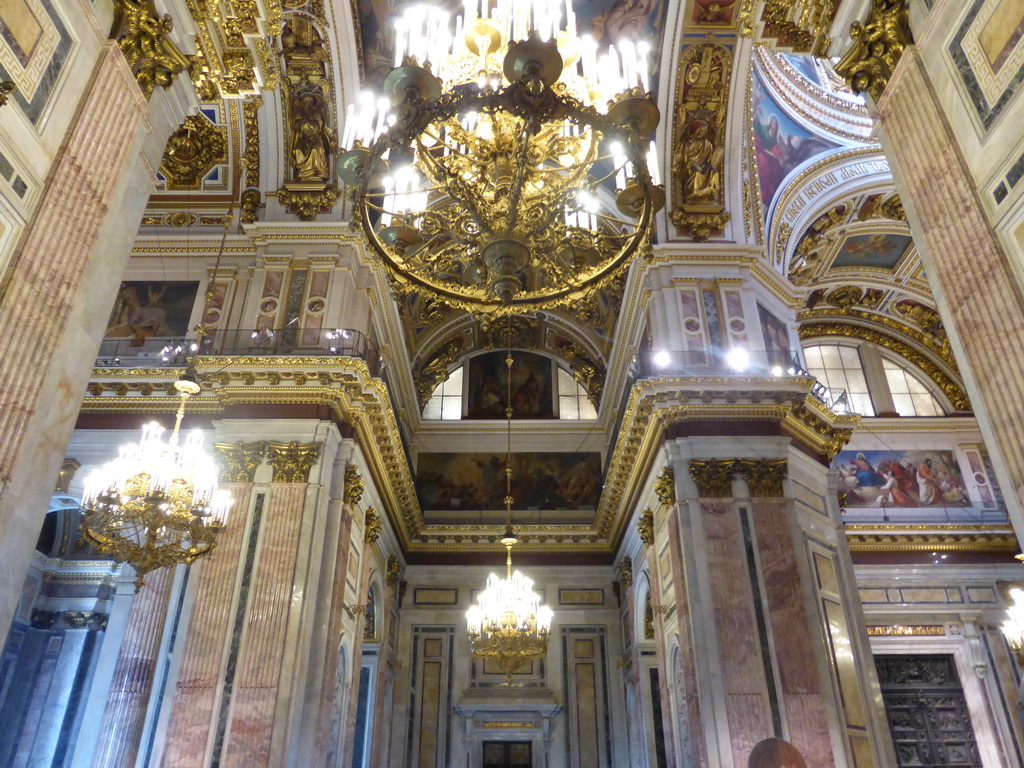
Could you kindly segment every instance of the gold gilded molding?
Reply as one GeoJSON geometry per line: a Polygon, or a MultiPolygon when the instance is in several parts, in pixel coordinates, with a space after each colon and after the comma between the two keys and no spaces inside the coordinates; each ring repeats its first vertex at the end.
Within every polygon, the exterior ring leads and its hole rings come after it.
{"type": "Polygon", "coordinates": [[[764,23],[763,37],[775,40],[777,46],[798,53],[808,53],[820,57],[827,56],[830,44],[830,31],[840,0],[766,0],[761,17],[764,23]]]}
{"type": "Polygon", "coordinates": [[[870,636],[946,636],[945,625],[867,625],[867,634],[870,636]]]}
{"type": "Polygon", "coordinates": [[[277,60],[269,39],[281,33],[282,11],[279,0],[185,0],[195,25],[197,51],[191,62],[190,75],[202,100],[238,99],[258,95],[263,89],[277,89],[280,77],[277,60]]]}
{"type": "Polygon", "coordinates": [[[203,113],[198,113],[187,116],[179,128],[170,136],[161,161],[160,170],[167,179],[167,189],[199,189],[203,178],[217,165],[227,161],[227,126],[215,126],[203,113]]]}
{"type": "Polygon", "coordinates": [[[450,368],[460,359],[464,345],[464,339],[460,336],[446,343],[427,361],[421,365],[414,375],[417,396],[421,409],[427,403],[437,386],[447,380],[450,374],[450,368]]]}
{"type": "Polygon", "coordinates": [[[728,49],[710,42],[688,47],[680,56],[676,81],[675,118],[673,122],[672,189],[672,221],[679,230],[686,232],[697,242],[705,242],[713,233],[721,231],[731,216],[725,209],[724,170],[726,117],[732,59],[728,49]]]}
{"type": "Polygon", "coordinates": [[[173,25],[170,15],[159,16],[153,0],[115,0],[114,17],[110,38],[116,40],[146,99],[150,97],[155,87],[169,88],[177,75],[188,67],[188,60],[168,37],[173,25]]]}
{"type": "Polygon", "coordinates": [[[247,101],[243,105],[243,119],[245,146],[243,160],[247,188],[242,194],[240,219],[242,223],[255,223],[258,218],[258,209],[261,202],[261,194],[259,189],[261,169],[260,164],[260,148],[259,111],[263,104],[262,98],[257,97],[247,101]]]}
{"type": "Polygon", "coordinates": [[[220,482],[253,483],[255,472],[265,456],[267,451],[267,442],[253,442],[247,443],[237,442],[235,443],[214,443],[221,469],[220,474],[220,482]]]}
{"type": "Polygon", "coordinates": [[[675,479],[674,470],[669,466],[664,466],[655,481],[654,486],[655,493],[660,503],[665,507],[670,507],[675,504],[676,500],[675,479]]]}
{"type": "Polygon", "coordinates": [[[279,483],[308,483],[310,470],[320,456],[321,443],[299,443],[295,441],[287,443],[269,442],[267,454],[269,463],[273,466],[273,475],[272,482],[279,483]]]}
{"type": "Polygon", "coordinates": [[[290,183],[278,190],[277,195],[279,202],[303,221],[314,221],[319,213],[330,211],[338,200],[339,192],[335,186],[314,183],[310,188],[303,188],[299,183],[290,183]]]}
{"type": "Polygon", "coordinates": [[[973,551],[1015,553],[1019,551],[1017,540],[1009,524],[1003,525],[984,524],[980,525],[890,525],[848,524],[845,529],[850,552],[958,552],[973,551]]]}
{"type": "Polygon", "coordinates": [[[835,67],[835,71],[849,82],[851,89],[858,94],[867,92],[877,101],[881,96],[907,46],[914,42],[909,24],[909,15],[905,0],[872,0],[866,22],[854,21],[850,29],[850,36],[855,42],[835,67]]]}
{"type": "Polygon", "coordinates": [[[756,460],[750,459],[739,459],[735,467],[737,472],[746,482],[751,498],[775,498],[784,496],[784,483],[788,470],[788,463],[786,459],[773,460],[763,459],[756,460]]]}
{"type": "Polygon", "coordinates": [[[638,535],[645,546],[649,547],[653,545],[654,539],[654,513],[649,509],[645,509],[640,515],[637,524],[638,535]]]}
{"type": "Polygon", "coordinates": [[[631,557],[625,555],[619,563],[617,570],[622,587],[628,589],[633,584],[633,566],[631,557]]]}
{"type": "Polygon", "coordinates": [[[402,572],[400,562],[394,555],[390,555],[387,559],[386,564],[386,583],[390,586],[396,586],[400,581],[402,572]]]}
{"type": "Polygon", "coordinates": [[[16,88],[16,84],[12,81],[0,81],[0,107],[6,105],[11,94],[16,88]]]}
{"type": "Polygon", "coordinates": [[[367,509],[364,518],[364,541],[369,544],[375,543],[378,539],[383,529],[383,524],[375,509],[371,507],[367,509]]]}
{"type": "Polygon", "coordinates": [[[344,484],[344,493],[343,500],[345,504],[354,505],[359,503],[364,492],[365,484],[356,465],[352,464],[347,464],[345,469],[344,484]]]}
{"type": "MultiPolygon", "coordinates": [[[[844,322],[810,322],[799,325],[798,332],[801,339],[806,339],[838,336],[863,340],[880,346],[906,359],[922,370],[943,392],[956,410],[971,411],[972,407],[969,399],[962,386],[928,356],[913,346],[889,334],[876,329],[844,322]]],[[[894,326],[898,326],[905,334],[908,329],[894,321],[889,321],[894,326]]],[[[870,320],[876,322],[884,320],[881,316],[870,315],[870,320]]]]}
{"type": "Polygon", "coordinates": [[[701,498],[728,498],[733,496],[732,489],[732,480],[737,463],[736,459],[719,460],[715,459],[707,460],[689,460],[689,472],[697,488],[701,498]]]}

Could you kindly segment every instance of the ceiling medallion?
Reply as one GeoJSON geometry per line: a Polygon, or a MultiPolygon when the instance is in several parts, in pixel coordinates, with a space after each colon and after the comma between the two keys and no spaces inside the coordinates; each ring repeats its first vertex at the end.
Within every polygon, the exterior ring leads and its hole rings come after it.
{"type": "Polygon", "coordinates": [[[651,140],[661,115],[648,91],[648,43],[625,40],[603,52],[590,36],[577,37],[573,11],[543,0],[499,2],[483,17],[477,1],[466,0],[466,14],[452,21],[446,12],[425,6],[410,7],[396,24],[395,65],[384,81],[385,98],[366,93],[349,110],[337,173],[354,191],[360,226],[400,293],[416,292],[474,312],[502,315],[527,312],[580,300],[618,276],[634,254],[648,247],[655,213],[665,204],[651,140]]]}

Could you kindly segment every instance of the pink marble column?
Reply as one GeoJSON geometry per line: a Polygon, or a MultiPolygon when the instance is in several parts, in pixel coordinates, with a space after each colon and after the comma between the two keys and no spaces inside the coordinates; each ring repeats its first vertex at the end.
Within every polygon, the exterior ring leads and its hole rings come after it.
{"type": "Polygon", "coordinates": [[[143,588],[135,595],[115,667],[92,764],[96,768],[129,768],[135,765],[145,724],[146,713],[156,672],[174,578],[174,570],[165,568],[147,574],[143,588]]]}
{"type": "Polygon", "coordinates": [[[275,756],[275,742],[284,738],[291,723],[275,715],[281,698],[291,684],[295,660],[288,652],[288,639],[294,632],[300,613],[294,609],[295,597],[293,590],[299,553],[299,543],[308,485],[304,483],[275,483],[270,486],[268,502],[263,518],[259,552],[252,581],[243,642],[239,650],[230,721],[221,764],[224,768],[255,768],[280,764],[281,755],[275,756]]]}
{"type": "Polygon", "coordinates": [[[374,725],[370,750],[369,766],[383,766],[390,747],[391,723],[391,712],[388,699],[388,692],[394,681],[394,674],[391,668],[397,635],[393,615],[396,598],[396,587],[387,585],[381,596],[380,607],[377,619],[381,643],[372,720],[374,725]]]}
{"type": "Polygon", "coordinates": [[[234,616],[234,595],[245,533],[251,521],[247,513],[251,505],[252,485],[245,483],[226,483],[221,486],[231,493],[235,501],[227,528],[220,536],[216,550],[198,567],[195,577],[195,601],[187,630],[182,661],[166,735],[163,762],[164,768],[194,768],[205,764],[217,715],[217,706],[224,681],[223,662],[234,616]]]}
{"type": "Polygon", "coordinates": [[[118,215],[124,189],[119,185],[134,161],[139,145],[138,129],[149,110],[116,42],[103,46],[90,81],[80,101],[74,122],[54,160],[43,193],[0,281],[0,626],[9,626],[37,535],[89,376],[105,318],[107,297],[112,298],[129,252],[103,248],[98,239],[109,215],[118,215]]]}
{"type": "Polygon", "coordinates": [[[761,498],[752,500],[760,565],[768,611],[768,625],[774,641],[774,649],[790,742],[799,749],[809,764],[823,768],[835,765],[827,723],[822,705],[822,695],[815,652],[811,639],[816,619],[812,620],[806,609],[789,510],[785,498],[761,498]]]}
{"type": "MultiPolygon", "coordinates": [[[[346,722],[342,726],[344,745],[342,765],[351,765],[355,743],[355,731],[360,689],[359,685],[366,618],[364,613],[358,615],[354,630],[355,634],[352,650],[352,662],[348,671],[350,675],[346,722]]],[[[357,604],[365,605],[368,598],[369,583],[372,560],[368,552],[374,545],[366,542],[360,569],[357,604]]],[[[369,749],[369,745],[365,745],[363,749],[369,749]]],[[[371,733],[367,738],[373,738],[371,733]]]]}
{"type": "MultiPolygon", "coordinates": [[[[1009,259],[988,220],[973,179],[916,46],[908,46],[874,111],[881,125],[880,138],[893,172],[944,321],[952,338],[958,342],[971,373],[966,382],[988,443],[1001,458],[1012,487],[1019,495],[1024,475],[1024,309],[1020,289],[1010,267],[1009,259]]],[[[1016,521],[1018,536],[1022,535],[1020,519],[1016,521]]]]}

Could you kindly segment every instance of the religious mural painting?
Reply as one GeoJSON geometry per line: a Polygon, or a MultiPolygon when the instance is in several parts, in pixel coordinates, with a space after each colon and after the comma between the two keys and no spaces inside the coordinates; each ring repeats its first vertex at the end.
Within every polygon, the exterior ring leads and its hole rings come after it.
{"type": "Polygon", "coordinates": [[[0,81],[13,81],[16,87],[9,98],[16,103],[32,123],[38,125],[50,96],[57,84],[74,42],[51,0],[5,0],[0,5],[0,81]]]}
{"type": "Polygon", "coordinates": [[[838,490],[847,494],[846,506],[850,508],[893,508],[943,507],[950,506],[961,507],[970,505],[961,471],[952,450],[901,450],[897,451],[845,451],[837,454],[832,467],[839,471],[838,490]]]}
{"type": "Polygon", "coordinates": [[[553,361],[545,356],[528,352],[512,351],[511,374],[505,361],[507,353],[501,350],[473,357],[468,364],[468,397],[466,417],[470,419],[505,419],[509,389],[509,374],[511,378],[511,403],[514,418],[527,419],[555,418],[553,387],[553,361]]]}
{"type": "Polygon", "coordinates": [[[813,56],[807,55],[791,54],[783,53],[782,56],[797,72],[807,80],[815,85],[821,85],[821,77],[813,56]]]}
{"type": "Polygon", "coordinates": [[[692,8],[690,16],[690,24],[694,26],[729,26],[733,25],[739,3],[738,0],[693,0],[692,8]]]}
{"type": "MultiPolygon", "coordinates": [[[[505,509],[506,468],[508,459],[505,454],[479,453],[423,453],[418,458],[416,486],[421,507],[424,511],[463,510],[496,511],[505,509]]],[[[596,510],[602,483],[600,453],[550,453],[511,454],[513,510],[540,509],[596,510]]]]}
{"type": "Polygon", "coordinates": [[[815,135],[789,117],[785,111],[770,95],[756,70],[753,77],[753,124],[756,161],[763,209],[766,216],[772,201],[785,180],[793,170],[813,157],[840,146],[835,142],[815,135]]]}
{"type": "Polygon", "coordinates": [[[790,347],[788,330],[785,324],[762,306],[758,303],[758,310],[767,359],[771,365],[787,366],[791,364],[793,353],[790,347]]]}
{"type": "Polygon", "coordinates": [[[185,336],[189,329],[189,323],[200,284],[196,281],[126,281],[121,284],[104,334],[105,338],[131,339],[131,346],[143,346],[147,338],[180,337],[185,336]]]}
{"type": "Polygon", "coordinates": [[[832,263],[831,268],[853,267],[858,268],[872,268],[890,270],[894,269],[912,242],[912,236],[886,233],[857,235],[846,238],[832,263]]]}

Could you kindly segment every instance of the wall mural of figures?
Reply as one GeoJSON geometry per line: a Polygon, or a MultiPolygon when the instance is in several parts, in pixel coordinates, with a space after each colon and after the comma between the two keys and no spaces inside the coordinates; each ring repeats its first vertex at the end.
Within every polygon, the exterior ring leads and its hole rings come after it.
{"type": "MultiPolygon", "coordinates": [[[[488,453],[425,453],[418,456],[416,484],[421,508],[426,511],[461,509],[466,510],[496,511],[504,509],[507,455],[488,453]]],[[[542,509],[596,510],[602,483],[601,456],[595,453],[545,453],[511,454],[513,510],[542,509]]]]}
{"type": "Polygon", "coordinates": [[[884,507],[916,508],[921,507],[970,506],[962,475],[954,453],[947,450],[903,450],[899,451],[845,451],[838,454],[833,463],[833,468],[839,471],[838,491],[847,493],[848,508],[884,507]]]}
{"type": "Polygon", "coordinates": [[[188,333],[190,319],[199,289],[198,281],[127,281],[121,283],[105,332],[105,338],[130,338],[132,346],[142,346],[149,337],[182,337],[188,333]]]}
{"type": "Polygon", "coordinates": [[[772,201],[784,180],[795,168],[807,160],[839,146],[836,142],[814,135],[810,131],[794,122],[768,93],[755,69],[753,80],[753,123],[756,160],[763,208],[766,216],[772,201]]]}
{"type": "MultiPolygon", "coordinates": [[[[511,373],[511,401],[514,419],[554,418],[553,375],[552,359],[545,356],[527,352],[513,351],[511,373]]],[[[505,419],[508,399],[508,368],[505,363],[506,351],[496,351],[474,357],[468,363],[468,390],[467,419],[505,419]]]]}

